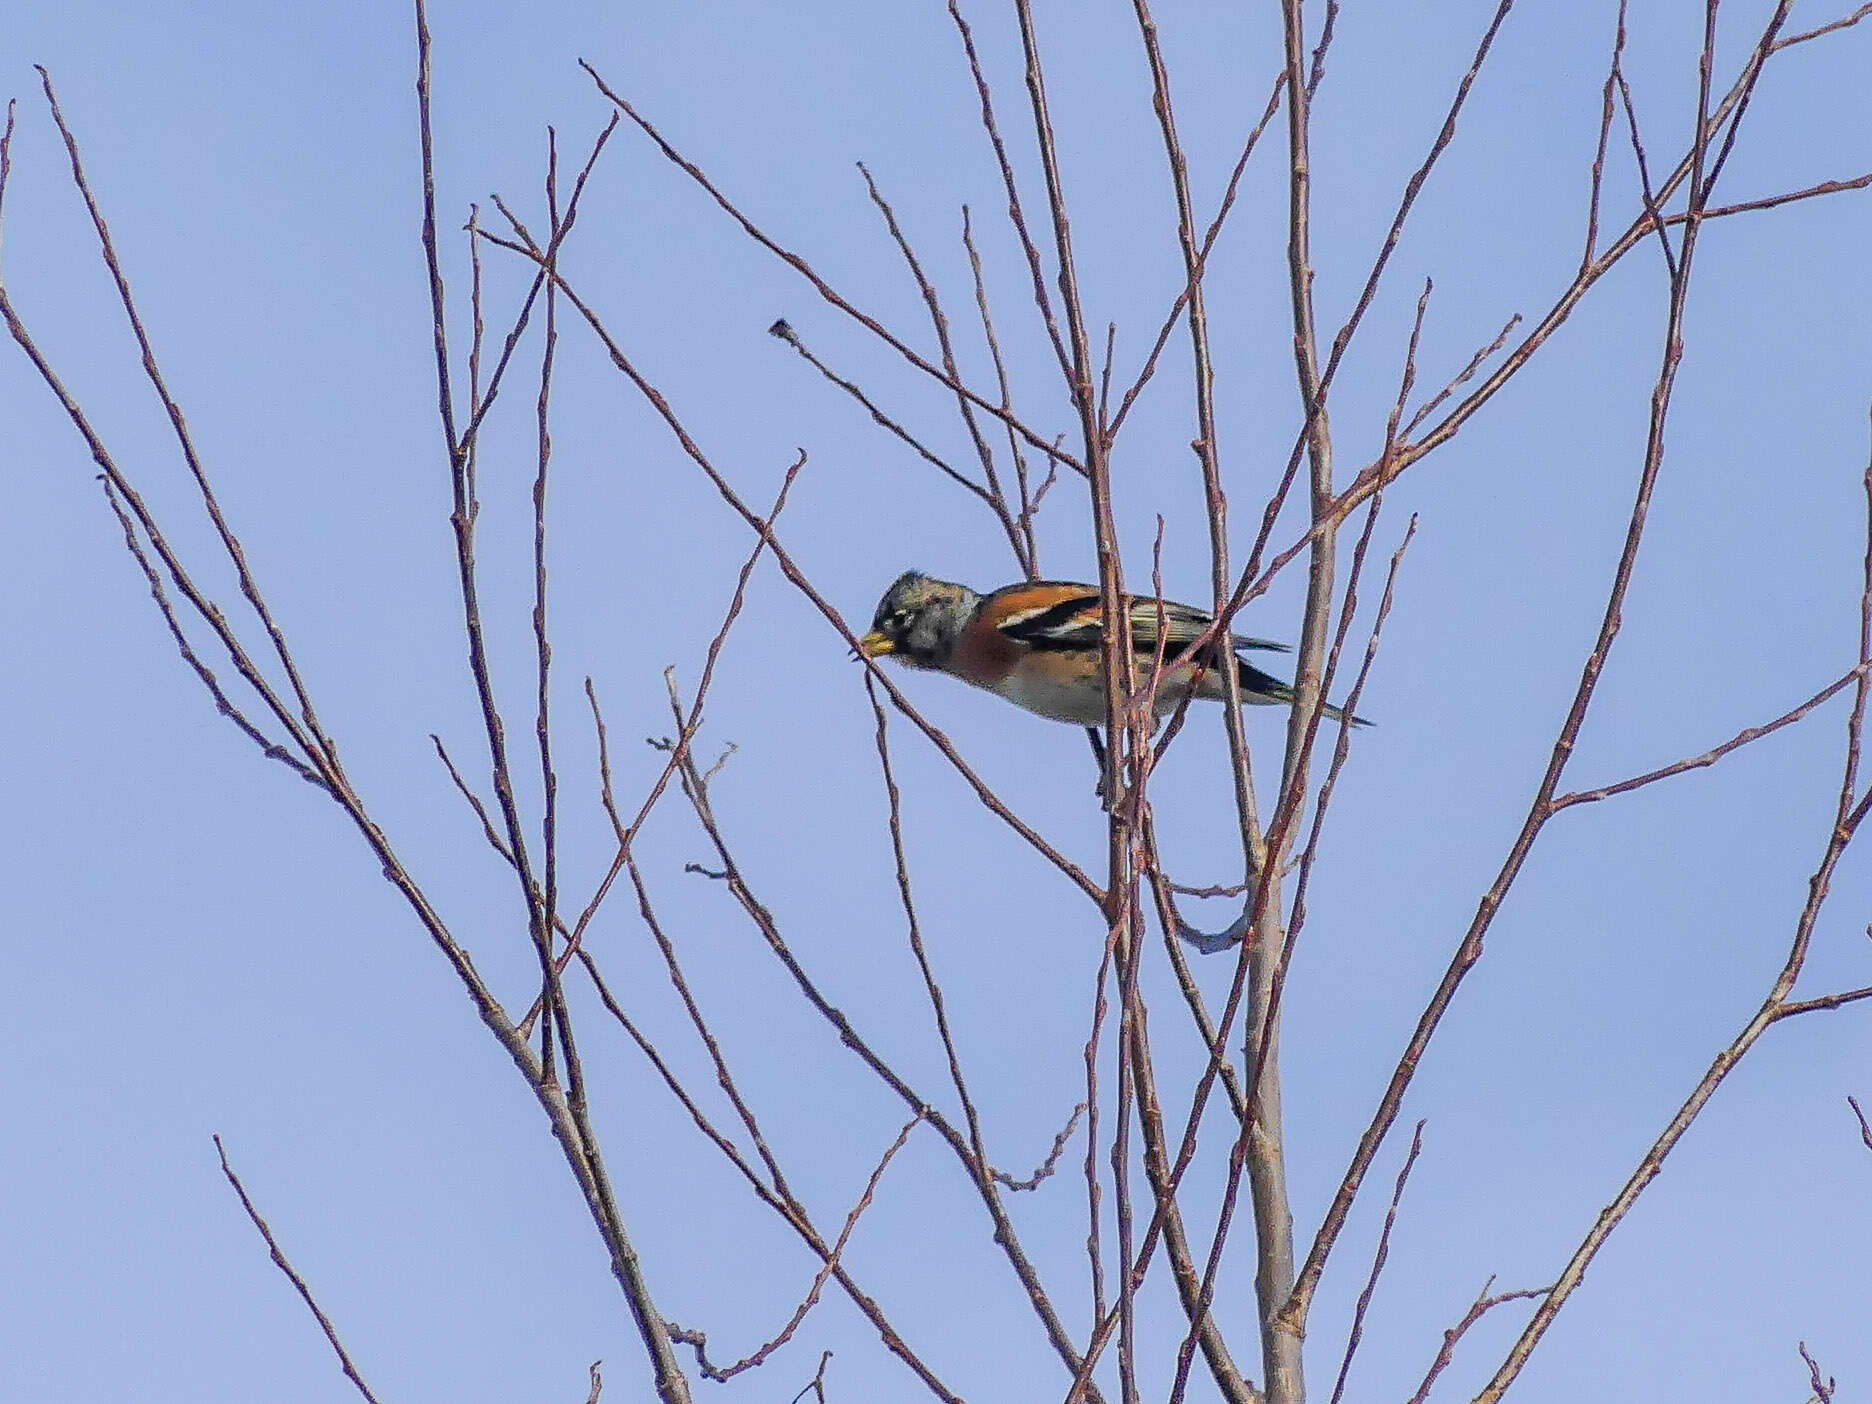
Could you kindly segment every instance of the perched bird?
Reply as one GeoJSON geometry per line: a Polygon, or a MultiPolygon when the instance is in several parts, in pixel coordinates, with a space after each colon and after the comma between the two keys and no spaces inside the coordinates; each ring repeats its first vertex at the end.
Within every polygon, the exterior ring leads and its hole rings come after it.
{"type": "MultiPolygon", "coordinates": [[[[890,655],[913,667],[944,672],[987,690],[1041,716],[1087,727],[1103,726],[1107,720],[1101,661],[1103,617],[1099,588],[1071,582],[1021,581],[984,596],[965,586],[910,571],[899,577],[885,594],[858,649],[868,658],[890,655]]],[[[1157,722],[1175,710],[1189,693],[1202,700],[1222,700],[1226,695],[1220,668],[1226,659],[1236,667],[1243,702],[1260,704],[1290,703],[1292,688],[1237,656],[1237,650],[1285,651],[1286,645],[1233,634],[1226,649],[1212,642],[1198,658],[1176,661],[1213,621],[1209,613],[1175,602],[1132,596],[1129,602],[1133,648],[1146,672],[1159,650],[1160,631],[1166,669],[1155,700],[1157,722]]],[[[1340,708],[1326,706],[1326,715],[1342,719],[1340,708]]]]}

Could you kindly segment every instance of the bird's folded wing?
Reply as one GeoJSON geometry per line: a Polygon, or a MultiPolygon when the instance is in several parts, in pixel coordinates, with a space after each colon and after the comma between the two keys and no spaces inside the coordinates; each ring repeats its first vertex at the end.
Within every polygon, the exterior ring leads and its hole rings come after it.
{"type": "MultiPolygon", "coordinates": [[[[1006,593],[995,628],[1006,636],[1041,650],[1080,650],[1098,648],[1103,635],[1103,615],[1099,593],[1088,587],[1049,582],[1037,582],[1006,593]]],[[[1208,613],[1180,603],[1136,596],[1130,598],[1131,626],[1134,652],[1155,654],[1161,636],[1167,656],[1172,656],[1201,635],[1213,621],[1208,613]]],[[[1235,648],[1286,651],[1285,644],[1234,634],[1235,648]]]]}

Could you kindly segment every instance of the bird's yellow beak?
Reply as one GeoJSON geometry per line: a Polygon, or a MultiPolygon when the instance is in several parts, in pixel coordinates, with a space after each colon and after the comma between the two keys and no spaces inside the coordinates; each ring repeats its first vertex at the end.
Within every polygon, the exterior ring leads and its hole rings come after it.
{"type": "Polygon", "coordinates": [[[879,631],[873,630],[859,640],[858,649],[865,658],[874,658],[890,654],[896,651],[896,642],[879,631]]]}

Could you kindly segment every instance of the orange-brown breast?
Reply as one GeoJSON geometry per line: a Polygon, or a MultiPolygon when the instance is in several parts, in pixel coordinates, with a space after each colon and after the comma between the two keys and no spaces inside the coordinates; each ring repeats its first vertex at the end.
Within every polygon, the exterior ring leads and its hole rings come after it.
{"type": "Polygon", "coordinates": [[[1027,646],[1008,638],[992,627],[985,627],[979,614],[960,632],[951,661],[952,672],[975,685],[992,688],[1004,678],[1028,650],[1027,646]]]}

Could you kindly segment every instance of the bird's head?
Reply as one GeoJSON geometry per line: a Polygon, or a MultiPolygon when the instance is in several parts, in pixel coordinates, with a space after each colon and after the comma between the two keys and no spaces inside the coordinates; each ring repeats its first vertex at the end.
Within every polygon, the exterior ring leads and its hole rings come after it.
{"type": "Polygon", "coordinates": [[[940,668],[947,664],[961,630],[980,603],[980,596],[966,586],[930,577],[914,570],[905,572],[891,585],[878,605],[870,631],[859,641],[859,652],[869,659],[890,654],[915,667],[940,668]]]}

